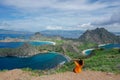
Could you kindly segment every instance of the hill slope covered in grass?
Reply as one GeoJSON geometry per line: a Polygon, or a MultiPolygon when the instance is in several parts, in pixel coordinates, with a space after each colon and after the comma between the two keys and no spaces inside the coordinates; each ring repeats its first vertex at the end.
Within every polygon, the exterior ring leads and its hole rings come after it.
{"type": "MultiPolygon", "coordinates": [[[[93,55],[89,56],[90,57],[86,57],[84,58],[83,56],[83,58],[85,62],[85,64],[83,70],[91,70],[100,71],[107,72],[120,73],[120,49],[111,49],[107,50],[97,49],[94,51],[93,50],[93,55]]],[[[71,62],[66,64],[61,68],[56,70],[59,72],[72,71],[72,70],[74,67],[75,66],[73,62],[71,62]]]]}
{"type": "Polygon", "coordinates": [[[95,55],[87,59],[85,59],[86,64],[85,65],[85,69],[87,69],[99,71],[111,72],[120,73],[120,49],[117,49],[103,50],[98,49],[93,52],[93,54],[95,55]]]}

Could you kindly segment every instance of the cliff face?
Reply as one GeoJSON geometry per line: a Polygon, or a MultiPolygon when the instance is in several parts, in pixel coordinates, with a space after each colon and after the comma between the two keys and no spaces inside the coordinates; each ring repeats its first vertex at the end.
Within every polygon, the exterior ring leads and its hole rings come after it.
{"type": "Polygon", "coordinates": [[[84,34],[83,32],[83,36],[82,34],[79,38],[80,41],[85,42],[89,42],[101,44],[106,43],[120,43],[120,38],[113,34],[109,32],[105,29],[103,28],[97,28],[94,30],[87,30],[84,34]]]}

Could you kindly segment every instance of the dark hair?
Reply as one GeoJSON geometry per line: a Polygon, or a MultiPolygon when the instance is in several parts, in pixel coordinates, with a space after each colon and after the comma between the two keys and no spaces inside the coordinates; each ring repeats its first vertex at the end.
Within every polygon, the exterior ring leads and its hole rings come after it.
{"type": "Polygon", "coordinates": [[[83,60],[80,59],[79,62],[80,65],[83,65],[83,60]]]}

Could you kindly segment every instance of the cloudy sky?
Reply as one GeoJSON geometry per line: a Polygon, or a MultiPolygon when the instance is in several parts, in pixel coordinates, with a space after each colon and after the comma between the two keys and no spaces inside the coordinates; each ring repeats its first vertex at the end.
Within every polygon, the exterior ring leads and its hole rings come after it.
{"type": "Polygon", "coordinates": [[[103,27],[109,30],[109,31],[120,32],[120,0],[0,0],[0,29],[11,29],[18,30],[33,31],[50,30],[82,30],[93,29],[97,27],[103,27]]]}

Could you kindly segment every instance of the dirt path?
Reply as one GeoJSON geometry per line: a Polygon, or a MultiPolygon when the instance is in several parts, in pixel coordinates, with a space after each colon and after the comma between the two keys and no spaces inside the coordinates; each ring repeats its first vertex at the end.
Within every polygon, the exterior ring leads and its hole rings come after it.
{"type": "Polygon", "coordinates": [[[99,72],[95,71],[83,71],[82,73],[76,74],[72,72],[68,72],[55,74],[50,75],[38,76],[32,76],[29,72],[25,72],[21,70],[17,69],[13,70],[5,72],[0,72],[0,80],[120,80],[120,74],[116,75],[112,73],[99,72]]]}

